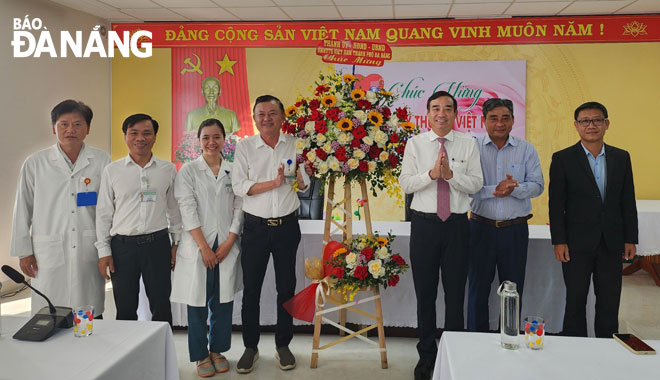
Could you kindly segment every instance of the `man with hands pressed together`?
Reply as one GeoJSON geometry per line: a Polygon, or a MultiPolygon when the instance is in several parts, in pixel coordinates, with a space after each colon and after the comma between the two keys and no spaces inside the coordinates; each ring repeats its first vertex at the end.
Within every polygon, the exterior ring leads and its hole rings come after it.
{"type": "Polygon", "coordinates": [[[415,379],[430,379],[437,354],[436,333],[436,310],[435,306],[440,271],[445,295],[445,330],[464,330],[464,299],[468,265],[468,245],[469,233],[467,215],[469,208],[468,194],[476,193],[482,186],[483,181],[478,148],[473,137],[452,130],[457,113],[457,103],[453,96],[443,90],[433,94],[427,101],[427,117],[432,130],[420,134],[410,139],[406,147],[399,182],[405,193],[414,193],[411,209],[412,213],[410,246],[411,264],[417,302],[418,331],[420,339],[417,347],[420,358],[414,372],[415,379]]]}
{"type": "Polygon", "coordinates": [[[295,368],[295,358],[288,347],[293,335],[293,323],[291,315],[281,305],[294,296],[296,281],[295,271],[297,250],[301,234],[296,212],[301,205],[292,185],[286,182],[285,173],[296,171],[299,191],[305,190],[309,184],[307,173],[296,166],[295,136],[280,133],[285,116],[283,104],[274,96],[264,95],[256,99],[252,115],[259,134],[241,140],[236,148],[232,185],[236,195],[243,198],[244,225],[241,243],[242,253],[241,258],[244,287],[241,312],[245,350],[237,365],[237,371],[242,374],[251,372],[258,357],[260,302],[261,290],[269,258],[272,252],[276,280],[277,298],[277,323],[275,337],[277,362],[282,371],[295,368]]]}
{"type": "Polygon", "coordinates": [[[470,226],[470,248],[468,312],[468,329],[472,331],[489,332],[489,308],[488,301],[496,267],[500,283],[507,280],[516,283],[518,292],[522,299],[526,263],[529,231],[527,221],[531,216],[531,198],[537,197],[543,192],[544,182],[538,155],[531,143],[510,134],[514,124],[513,103],[507,99],[493,98],[487,100],[482,106],[485,128],[488,134],[477,137],[477,144],[480,151],[484,185],[480,191],[472,195],[470,226]]]}
{"type": "Polygon", "coordinates": [[[609,338],[618,331],[618,317],[622,280],[622,258],[632,259],[636,252],[635,245],[638,241],[638,226],[631,159],[627,151],[604,144],[604,136],[610,124],[607,110],[601,103],[589,102],[581,105],[574,112],[574,125],[581,139],[577,144],[553,154],[550,168],[549,203],[550,230],[556,258],[561,262],[566,292],[566,303],[562,334],[572,336],[587,336],[586,313],[586,302],[592,276],[596,298],[595,323],[595,333],[597,337],[609,338]]]}
{"type": "Polygon", "coordinates": [[[176,170],[172,163],[154,157],[152,151],[158,129],[158,122],[145,114],[134,114],[125,119],[122,129],[129,152],[127,156],[108,165],[103,172],[96,217],[97,247],[99,256],[98,267],[101,274],[112,281],[118,320],[137,320],[139,281],[142,277],[154,321],[166,321],[172,324],[172,318],[170,302],[171,280],[170,270],[174,269],[177,246],[182,229],[180,211],[174,195],[174,185],[176,170]]]}

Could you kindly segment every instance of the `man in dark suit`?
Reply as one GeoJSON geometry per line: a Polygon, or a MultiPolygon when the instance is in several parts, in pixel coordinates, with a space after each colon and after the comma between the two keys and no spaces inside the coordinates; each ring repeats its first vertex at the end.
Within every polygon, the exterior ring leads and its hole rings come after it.
{"type": "Polygon", "coordinates": [[[549,199],[550,230],[556,258],[561,262],[566,290],[566,303],[562,334],[572,336],[587,336],[585,307],[592,274],[596,299],[595,332],[597,337],[611,337],[618,329],[618,317],[622,280],[622,256],[627,259],[634,257],[638,240],[638,227],[632,168],[629,152],[604,144],[604,135],[610,124],[606,108],[598,102],[588,102],[578,107],[574,113],[574,124],[581,142],[553,154],[550,170],[549,199]]]}

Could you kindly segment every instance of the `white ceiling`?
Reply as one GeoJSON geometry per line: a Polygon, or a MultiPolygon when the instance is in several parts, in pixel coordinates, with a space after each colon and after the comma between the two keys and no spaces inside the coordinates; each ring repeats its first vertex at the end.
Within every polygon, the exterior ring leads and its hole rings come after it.
{"type": "Polygon", "coordinates": [[[123,21],[131,22],[152,21],[207,21],[328,20],[440,18],[472,18],[530,16],[594,15],[660,13],[660,0],[49,0],[53,2],[116,22],[123,21]]]}

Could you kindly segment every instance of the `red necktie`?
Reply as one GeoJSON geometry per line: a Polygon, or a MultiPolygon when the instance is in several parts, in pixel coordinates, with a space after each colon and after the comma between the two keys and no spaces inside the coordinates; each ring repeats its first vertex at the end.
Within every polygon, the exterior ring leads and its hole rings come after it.
{"type": "MultiPolygon", "coordinates": [[[[443,222],[447,220],[451,213],[450,209],[449,194],[450,191],[448,182],[440,176],[437,180],[437,215],[443,222]]],[[[447,158],[447,152],[445,146],[446,138],[441,137],[437,138],[440,143],[440,149],[438,158],[439,160],[443,152],[447,158]]]]}

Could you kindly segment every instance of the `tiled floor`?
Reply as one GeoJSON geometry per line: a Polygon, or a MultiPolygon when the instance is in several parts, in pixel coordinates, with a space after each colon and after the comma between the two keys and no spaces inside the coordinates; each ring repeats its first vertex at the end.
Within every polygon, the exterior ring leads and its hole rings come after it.
{"type": "MultiPolygon", "coordinates": [[[[375,351],[360,351],[366,346],[362,342],[353,340],[320,353],[318,369],[309,368],[312,342],[311,335],[297,334],[290,347],[297,359],[297,368],[291,371],[282,371],[277,367],[274,356],[275,352],[273,333],[262,334],[260,345],[260,357],[252,374],[242,375],[235,372],[235,366],[243,350],[242,339],[240,333],[232,333],[233,348],[226,354],[232,370],[223,374],[218,374],[213,378],[250,380],[257,379],[303,379],[307,380],[360,378],[366,380],[411,379],[417,356],[415,347],[416,339],[387,337],[389,369],[385,370],[380,368],[379,354],[375,351]]],[[[632,332],[644,339],[660,340],[660,290],[646,273],[640,271],[633,275],[624,277],[619,319],[621,332],[632,332]]],[[[187,336],[185,331],[175,330],[174,337],[181,380],[200,379],[196,376],[194,365],[190,363],[188,357],[187,336]]],[[[29,292],[25,291],[18,295],[2,302],[2,315],[29,315],[29,292]]],[[[105,318],[113,318],[115,313],[111,290],[107,294],[105,318]]],[[[331,337],[322,336],[322,340],[330,341],[331,337]]]]}

